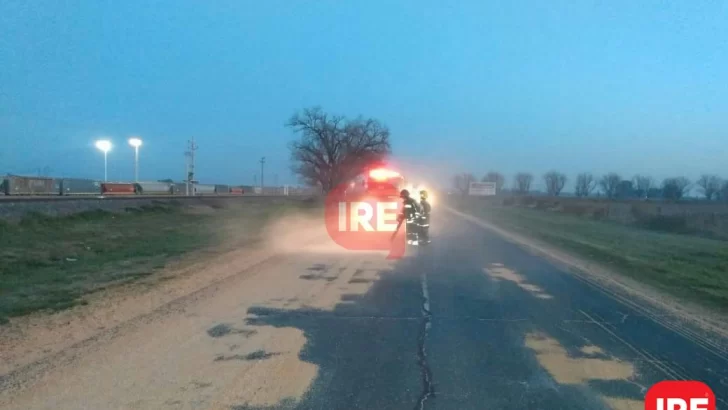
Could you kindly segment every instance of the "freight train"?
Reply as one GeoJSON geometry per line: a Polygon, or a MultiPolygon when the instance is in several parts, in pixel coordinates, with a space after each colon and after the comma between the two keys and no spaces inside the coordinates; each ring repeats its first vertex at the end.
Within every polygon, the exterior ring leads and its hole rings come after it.
{"type": "MultiPolygon", "coordinates": [[[[88,179],[64,178],[29,177],[9,175],[0,178],[0,195],[23,196],[112,196],[135,195],[187,195],[186,182],[104,182],[88,179]]],[[[218,184],[203,184],[195,183],[190,185],[191,195],[240,195],[253,193],[254,189],[250,186],[233,186],[218,184]]]]}

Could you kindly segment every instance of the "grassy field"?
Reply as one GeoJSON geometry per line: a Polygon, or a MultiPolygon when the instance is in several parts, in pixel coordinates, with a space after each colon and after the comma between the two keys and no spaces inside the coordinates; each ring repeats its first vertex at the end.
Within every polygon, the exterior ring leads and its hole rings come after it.
{"type": "Polygon", "coordinates": [[[452,203],[457,209],[482,218],[504,229],[529,236],[579,256],[611,268],[615,271],[672,294],[719,310],[728,311],[728,242],[686,235],[658,232],[606,222],[597,221],[549,211],[512,207],[487,206],[478,201],[466,200],[452,203]]]}
{"type": "Polygon", "coordinates": [[[6,322],[8,317],[23,315],[38,310],[59,310],[84,302],[83,295],[108,286],[147,277],[176,257],[194,251],[202,255],[257,241],[262,227],[274,216],[283,214],[298,206],[289,204],[264,205],[258,204],[245,207],[217,208],[186,208],[179,205],[158,206],[132,210],[120,214],[100,211],[88,212],[58,218],[39,215],[30,215],[18,223],[0,222],[0,322],[6,322]]]}

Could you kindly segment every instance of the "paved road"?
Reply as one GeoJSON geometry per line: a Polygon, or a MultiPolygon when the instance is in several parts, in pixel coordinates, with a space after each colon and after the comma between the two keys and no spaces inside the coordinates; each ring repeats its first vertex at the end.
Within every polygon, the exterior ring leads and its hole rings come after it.
{"type": "Polygon", "coordinates": [[[441,226],[431,246],[399,262],[386,262],[378,255],[351,255],[315,245],[300,253],[273,258],[195,296],[182,307],[169,309],[132,327],[50,371],[31,387],[13,396],[6,408],[92,409],[476,409],[643,409],[641,399],[647,387],[663,379],[696,379],[706,381],[722,400],[728,399],[728,359],[722,354],[670,329],[586,283],[482,229],[453,216],[441,215],[433,223],[441,226]]]}

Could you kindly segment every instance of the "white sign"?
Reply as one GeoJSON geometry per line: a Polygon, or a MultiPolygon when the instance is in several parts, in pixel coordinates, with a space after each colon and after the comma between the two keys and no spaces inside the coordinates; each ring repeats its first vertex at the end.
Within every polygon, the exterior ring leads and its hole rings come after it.
{"type": "Polygon", "coordinates": [[[492,196],[496,195],[496,186],[495,182],[470,182],[469,189],[469,195],[474,196],[492,196]]]}

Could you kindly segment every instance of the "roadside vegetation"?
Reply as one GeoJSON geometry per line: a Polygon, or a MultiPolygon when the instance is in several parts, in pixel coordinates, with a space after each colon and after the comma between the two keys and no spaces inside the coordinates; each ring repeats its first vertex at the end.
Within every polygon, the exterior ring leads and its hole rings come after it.
{"type": "Polygon", "coordinates": [[[482,218],[499,227],[534,238],[583,258],[613,269],[617,272],[681,298],[693,301],[708,307],[728,312],[728,241],[692,235],[656,231],[645,227],[630,226],[572,215],[566,213],[522,207],[504,206],[473,198],[452,198],[452,205],[464,212],[482,218]]]}
{"type": "MultiPolygon", "coordinates": [[[[687,198],[691,192],[700,195],[691,199],[701,199],[705,201],[728,201],[728,180],[713,174],[703,174],[694,182],[683,176],[669,177],[659,181],[650,176],[637,174],[628,179],[616,172],[610,172],[599,177],[587,172],[577,174],[573,187],[573,196],[584,198],[592,196],[618,200],[637,199],[657,199],[669,201],[679,201],[687,198]]],[[[519,195],[527,195],[534,192],[531,184],[537,179],[533,174],[526,172],[520,172],[514,175],[510,187],[506,186],[506,176],[496,171],[490,171],[479,180],[494,183],[499,193],[508,192],[519,195]]],[[[546,195],[557,197],[561,195],[570,196],[563,192],[569,179],[567,175],[561,172],[552,170],[541,176],[546,195]]],[[[452,176],[452,187],[464,196],[468,193],[470,183],[478,181],[477,177],[472,173],[464,172],[452,176]]]]}
{"type": "Polygon", "coordinates": [[[273,218],[303,207],[304,203],[273,203],[241,204],[228,207],[213,206],[187,207],[177,204],[160,205],[118,213],[91,211],[63,217],[51,217],[33,213],[16,223],[0,222],[0,322],[6,322],[9,317],[18,316],[41,310],[58,310],[85,303],[82,295],[111,286],[148,277],[172,261],[190,253],[197,256],[224,251],[236,246],[249,245],[260,240],[263,227],[273,218]]]}

